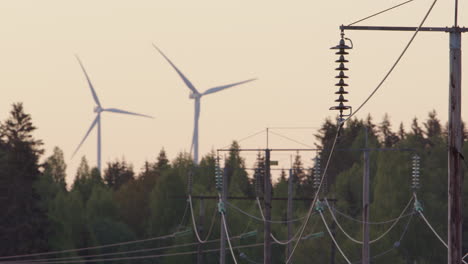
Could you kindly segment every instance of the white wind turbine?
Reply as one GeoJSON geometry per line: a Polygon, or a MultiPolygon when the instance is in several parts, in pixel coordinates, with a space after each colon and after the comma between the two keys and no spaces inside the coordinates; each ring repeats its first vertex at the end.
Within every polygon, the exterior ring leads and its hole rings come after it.
{"type": "Polygon", "coordinates": [[[200,114],[200,101],[202,96],[218,92],[225,89],[229,88],[249,82],[256,80],[256,78],[250,79],[243,81],[211,88],[202,93],[200,93],[188,79],[184,75],[172,62],[157,46],[153,44],[155,48],[167,61],[171,65],[191,91],[189,98],[194,100],[195,109],[194,114],[194,128],[191,148],[190,152],[192,152],[192,146],[193,148],[193,153],[194,163],[198,165],[199,153],[198,125],[200,114]]]}
{"type": "Polygon", "coordinates": [[[94,111],[96,114],[96,116],[90,127],[82,140],[74,152],[72,158],[77,152],[90,133],[93,128],[97,125],[97,166],[100,173],[101,171],[101,112],[109,112],[123,114],[139,116],[150,118],[154,118],[151,116],[126,111],[115,108],[102,108],[101,104],[96,93],[88,75],[81,61],[77,55],[76,57],[83,71],[86,78],[93,97],[96,104],[94,111]]]}

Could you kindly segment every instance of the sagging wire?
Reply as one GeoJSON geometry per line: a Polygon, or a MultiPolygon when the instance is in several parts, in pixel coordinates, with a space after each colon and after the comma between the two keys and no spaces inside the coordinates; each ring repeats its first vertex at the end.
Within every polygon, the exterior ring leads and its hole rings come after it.
{"type": "MultiPolygon", "coordinates": [[[[298,239],[297,237],[299,236],[301,229],[299,229],[297,233],[290,239],[284,242],[278,239],[271,233],[270,232],[270,237],[277,243],[281,245],[287,245],[294,241],[298,239]]],[[[256,197],[256,202],[262,218],[261,220],[264,222],[270,222],[265,219],[263,211],[259,197],[256,197]]],[[[290,220],[285,223],[292,222],[290,220]]],[[[301,218],[302,219],[306,217],[301,218]]]]}
{"type": "MultiPolygon", "coordinates": [[[[400,214],[396,221],[394,221],[392,225],[381,235],[377,238],[368,242],[371,244],[377,242],[390,232],[396,225],[403,216],[409,207],[411,203],[414,198],[412,196],[409,201],[403,210],[400,214]]],[[[327,199],[325,198],[324,200],[333,219],[339,228],[348,239],[358,244],[363,244],[363,241],[360,241],[353,238],[346,232],[336,218],[329,204],[327,199]]]]}
{"type": "MultiPolygon", "coordinates": [[[[357,219],[342,212],[341,212],[334,207],[332,208],[333,212],[346,218],[352,221],[359,223],[364,223],[372,225],[382,225],[395,222],[395,221],[399,219],[399,218],[390,219],[390,220],[376,222],[368,221],[368,222],[357,219]]],[[[403,217],[405,217],[410,216],[414,214],[414,212],[413,212],[403,215],[403,217]]]]}
{"type": "MultiPolygon", "coordinates": [[[[263,222],[268,222],[274,224],[286,224],[292,222],[297,222],[302,220],[306,218],[306,216],[305,216],[298,218],[284,221],[276,220],[268,220],[264,219],[264,217],[261,218],[251,214],[241,209],[235,205],[229,202],[226,202],[227,205],[235,209],[241,213],[253,219],[263,222]]],[[[257,207],[257,204],[254,204],[255,207],[257,207]]],[[[261,212],[262,214],[264,213],[262,212],[261,212]]]]}
{"type": "MultiPolygon", "coordinates": [[[[115,258],[93,259],[84,260],[62,261],[53,261],[37,262],[33,262],[36,264],[55,264],[78,263],[85,263],[104,262],[115,261],[128,260],[147,259],[165,257],[179,256],[197,254],[199,251],[189,251],[187,252],[171,253],[165,254],[151,255],[141,256],[129,257],[115,258]]],[[[262,243],[255,243],[257,244],[252,244],[240,246],[233,247],[233,249],[249,248],[261,246],[264,244],[262,243]]],[[[209,249],[203,251],[205,252],[216,252],[220,250],[219,248],[215,249],[209,249]]],[[[6,264],[12,262],[0,262],[6,264]]],[[[22,263],[28,263],[27,261],[22,263]]]]}
{"type": "Polygon", "coordinates": [[[225,217],[225,213],[223,212],[221,212],[222,222],[223,220],[224,226],[223,224],[225,233],[228,243],[229,247],[234,263],[237,264],[237,262],[235,254],[233,250],[233,248],[229,237],[229,233],[227,227],[227,223],[225,217]]]}
{"type": "MultiPolygon", "coordinates": [[[[418,201],[416,193],[413,193],[415,201],[415,209],[419,214],[426,224],[434,234],[444,246],[448,249],[448,245],[441,237],[426,218],[424,215],[422,207],[419,201],[418,201]]],[[[466,256],[462,258],[462,262],[465,264],[468,264],[464,259],[467,256],[465,255],[466,256]]]]}
{"type": "Polygon", "coordinates": [[[348,258],[346,256],[337,242],[334,237],[323,215],[323,213],[320,209],[319,212],[319,213],[326,228],[332,240],[336,247],[339,251],[348,264],[352,264],[348,258]]]}
{"type": "MultiPolygon", "coordinates": [[[[414,214],[411,214],[411,215],[403,230],[402,234],[400,236],[399,240],[395,242],[391,248],[385,251],[371,257],[370,259],[375,259],[384,255],[390,252],[399,247],[404,236],[407,232],[409,225],[412,219],[414,214]]],[[[357,264],[362,263],[362,260],[358,260],[360,261],[354,261],[353,264],[357,264]]]]}
{"type": "Polygon", "coordinates": [[[191,215],[193,228],[194,232],[199,243],[203,244],[207,242],[210,236],[213,229],[214,223],[216,219],[216,209],[215,207],[215,212],[212,217],[210,227],[205,239],[201,239],[200,235],[198,231],[197,226],[195,219],[192,201],[192,197],[193,196],[189,195],[188,202],[190,206],[191,215]]]}
{"type": "Polygon", "coordinates": [[[51,255],[64,253],[77,252],[87,250],[99,249],[133,244],[145,242],[159,240],[172,238],[176,237],[177,233],[181,233],[180,232],[176,232],[171,234],[162,236],[145,239],[122,242],[118,243],[108,244],[96,246],[88,247],[73,249],[53,251],[38,253],[18,255],[0,257],[0,261],[2,260],[18,258],[31,257],[51,255]]]}

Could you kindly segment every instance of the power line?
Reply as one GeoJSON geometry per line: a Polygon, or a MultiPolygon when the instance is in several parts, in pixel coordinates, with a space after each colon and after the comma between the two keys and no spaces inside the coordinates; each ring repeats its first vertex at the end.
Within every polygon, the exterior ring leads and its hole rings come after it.
{"type": "Polygon", "coordinates": [[[227,239],[229,247],[234,263],[237,264],[237,261],[235,255],[233,251],[233,249],[229,236],[229,232],[228,232],[226,220],[224,212],[221,212],[222,222],[223,220],[224,225],[224,229],[227,239]]]}
{"type": "MultiPolygon", "coordinates": [[[[399,240],[395,242],[391,248],[385,251],[371,257],[371,259],[375,259],[382,256],[387,254],[400,246],[402,240],[404,236],[407,232],[409,225],[412,219],[414,214],[412,214],[409,219],[405,226],[401,235],[400,236],[399,240]]],[[[357,264],[362,262],[362,260],[358,260],[360,261],[354,261],[353,264],[357,264]]]]}
{"type": "Polygon", "coordinates": [[[188,199],[190,207],[192,221],[194,232],[198,241],[203,244],[206,243],[207,243],[208,239],[210,236],[213,229],[214,224],[216,217],[216,207],[213,215],[208,233],[205,239],[203,240],[201,239],[199,234],[198,231],[195,219],[192,202],[192,197],[190,194],[188,199]]]}
{"type": "MultiPolygon", "coordinates": [[[[381,239],[390,232],[403,216],[404,214],[407,210],[413,199],[413,197],[411,197],[411,198],[403,210],[400,214],[396,221],[394,221],[392,225],[381,235],[377,238],[368,242],[371,244],[376,242],[381,239]]],[[[359,244],[363,244],[363,241],[360,241],[353,238],[345,231],[341,225],[337,220],[331,209],[327,199],[324,199],[330,213],[333,219],[341,231],[352,241],[359,244]]]]}
{"type": "Polygon", "coordinates": [[[0,257],[0,260],[7,259],[20,258],[29,257],[40,256],[72,252],[77,252],[87,250],[106,248],[119,246],[139,243],[158,240],[166,239],[170,238],[174,238],[178,232],[175,232],[175,233],[167,235],[156,237],[146,239],[129,241],[125,242],[109,244],[102,245],[82,248],[63,250],[46,252],[20,255],[8,256],[0,257]]]}
{"type": "Polygon", "coordinates": [[[420,24],[404,49],[398,58],[388,72],[377,86],[372,92],[356,110],[346,118],[343,122],[347,121],[355,115],[373,96],[386,80],[393,71],[400,61],[410,46],[421,28],[425,22],[427,18],[431,12],[434,6],[438,0],[434,0],[434,1],[426,14],[420,24]]]}
{"type": "MultiPolygon", "coordinates": [[[[265,132],[265,130],[261,130],[259,131],[254,133],[250,135],[245,137],[238,140],[235,140],[239,143],[243,141],[258,135],[265,132]]],[[[231,144],[224,146],[223,149],[231,146],[231,144]]]]}
{"type": "Polygon", "coordinates": [[[384,13],[393,9],[401,6],[411,2],[415,0],[410,0],[405,2],[404,2],[394,6],[386,9],[377,13],[374,14],[366,17],[362,19],[356,21],[348,25],[349,26],[353,25],[368,19],[376,16],[380,14],[384,13]]]}
{"type": "Polygon", "coordinates": [[[306,219],[301,227],[301,232],[299,238],[292,249],[292,250],[287,260],[286,259],[286,264],[289,264],[300,241],[303,236],[305,229],[312,214],[313,210],[313,208],[316,202],[326,174],[327,173],[330,162],[332,155],[334,152],[336,144],[338,139],[339,133],[342,127],[341,123],[338,128],[327,160],[326,165],[322,174],[322,176],[316,192],[313,200],[309,208],[306,219]]]}
{"type": "Polygon", "coordinates": [[[329,228],[327,223],[324,218],[322,211],[319,211],[320,215],[325,226],[329,234],[335,245],[339,251],[342,255],[345,260],[346,260],[348,264],[352,264],[346,256],[337,242],[334,237],[329,228]]]}
{"type": "MultiPolygon", "coordinates": [[[[303,220],[306,216],[295,219],[294,219],[287,221],[272,220],[268,220],[264,219],[264,217],[261,218],[248,213],[249,212],[246,212],[241,209],[233,204],[229,203],[231,202],[226,202],[227,205],[235,209],[245,215],[253,219],[263,222],[269,222],[275,224],[284,224],[290,222],[295,222],[303,220]]],[[[254,206],[257,207],[257,205],[254,206]]]]}
{"type": "Polygon", "coordinates": [[[310,148],[315,148],[312,146],[299,141],[283,135],[276,132],[273,132],[271,131],[269,132],[275,135],[291,141],[304,146],[310,148]]]}
{"type": "MultiPolygon", "coordinates": [[[[357,219],[342,212],[333,207],[332,210],[339,215],[340,215],[352,221],[354,221],[360,223],[365,223],[373,225],[381,225],[391,223],[392,223],[400,218],[394,218],[389,220],[377,222],[368,221],[368,222],[357,219]]],[[[410,216],[414,214],[414,212],[409,213],[402,216],[405,217],[410,216]]]]}
{"type": "MultiPolygon", "coordinates": [[[[130,260],[145,259],[165,257],[177,256],[197,254],[199,251],[189,251],[187,252],[171,253],[165,254],[151,255],[141,256],[129,257],[115,258],[93,259],[84,260],[62,261],[52,261],[38,262],[34,262],[34,264],[55,264],[78,263],[82,263],[105,262],[111,261],[130,260]]],[[[258,243],[256,244],[252,244],[240,246],[233,247],[233,249],[248,248],[255,247],[264,245],[262,243],[258,243]]],[[[214,252],[219,251],[219,248],[215,249],[204,250],[204,252],[214,252]]],[[[0,262],[7,264],[12,262],[0,262]]],[[[21,263],[27,264],[28,262],[25,261],[21,263]]]]}
{"type": "MultiPolygon", "coordinates": [[[[444,246],[448,249],[448,245],[447,244],[436,231],[429,222],[424,215],[423,211],[421,210],[417,210],[417,211],[424,221],[434,234],[444,246]]],[[[419,203],[417,198],[416,193],[413,193],[415,201],[419,203]]],[[[461,259],[464,264],[468,264],[464,259],[464,257],[461,259]]]]}

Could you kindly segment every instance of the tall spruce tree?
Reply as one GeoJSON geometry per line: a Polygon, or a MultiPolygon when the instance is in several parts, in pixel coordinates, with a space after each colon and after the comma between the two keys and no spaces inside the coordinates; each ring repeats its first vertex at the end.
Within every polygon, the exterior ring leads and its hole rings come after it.
{"type": "Polygon", "coordinates": [[[30,253],[46,250],[48,248],[47,237],[47,230],[48,222],[46,213],[40,205],[41,198],[33,186],[38,179],[40,174],[38,161],[40,156],[43,152],[42,148],[42,142],[34,138],[32,134],[36,129],[32,122],[31,116],[25,113],[21,103],[15,103],[10,113],[10,117],[4,122],[0,124],[0,178],[6,194],[1,201],[2,215],[0,219],[0,238],[2,241],[2,247],[0,247],[0,255],[8,255],[30,253]]]}

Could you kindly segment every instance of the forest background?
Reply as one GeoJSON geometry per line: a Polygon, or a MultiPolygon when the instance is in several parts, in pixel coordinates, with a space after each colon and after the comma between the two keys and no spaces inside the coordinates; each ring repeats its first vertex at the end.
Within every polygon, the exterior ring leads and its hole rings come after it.
{"type": "MultiPolygon", "coordinates": [[[[91,168],[84,156],[70,187],[66,182],[66,165],[62,149],[55,147],[52,155],[41,162],[44,144],[33,136],[36,128],[20,102],[13,105],[9,118],[0,123],[0,206],[2,213],[0,220],[0,261],[34,260],[43,263],[129,263],[196,263],[198,244],[191,221],[190,208],[185,197],[190,188],[193,195],[217,195],[215,183],[216,152],[205,154],[198,167],[194,165],[189,153],[180,153],[171,161],[162,148],[154,161],[147,161],[137,173],[131,164],[122,159],[107,163],[102,176],[96,168],[91,168]],[[192,171],[193,183],[188,186],[188,175],[192,171]],[[16,255],[28,255],[23,257],[5,258],[16,255]],[[60,251],[54,254],[40,253],[60,251]]],[[[447,128],[439,120],[435,111],[431,111],[423,122],[413,119],[410,128],[405,129],[401,123],[397,132],[393,131],[389,116],[376,123],[370,115],[364,120],[354,119],[347,122],[340,134],[336,149],[359,149],[365,147],[366,136],[370,148],[407,148],[415,151],[371,152],[370,178],[371,182],[371,239],[378,237],[394,223],[386,221],[398,217],[412,197],[411,180],[412,170],[411,155],[418,154],[421,159],[421,187],[416,190],[426,217],[442,238],[447,238],[447,128]]],[[[411,207],[388,234],[371,246],[371,254],[378,263],[444,263],[447,250],[411,207]]],[[[356,239],[361,238],[361,205],[363,164],[362,151],[335,151],[331,157],[330,164],[320,196],[337,199],[334,210],[343,229],[356,239]]],[[[227,205],[227,222],[235,252],[241,263],[261,263],[263,258],[263,225],[260,212],[254,201],[231,200],[227,205]]],[[[256,165],[257,177],[247,168],[238,142],[233,141],[228,155],[220,163],[227,173],[229,196],[264,196],[255,179],[261,179],[265,160],[262,152],[258,152],[256,165]]],[[[331,263],[332,254],[332,242],[318,214],[314,214],[306,229],[307,239],[301,240],[293,259],[293,263],[331,263]]],[[[205,216],[200,224],[211,242],[204,244],[204,263],[218,263],[220,219],[216,200],[204,200],[205,216]]],[[[294,197],[314,197],[314,168],[304,167],[301,155],[297,152],[292,168],[294,179],[294,197]]],[[[337,123],[327,118],[315,135],[323,159],[327,158],[337,130],[337,123]]],[[[272,219],[279,222],[273,224],[273,235],[286,241],[286,202],[274,201],[272,205],[272,219]]],[[[360,261],[360,247],[336,228],[336,239],[351,261],[360,261]]],[[[287,197],[288,167],[273,184],[273,197],[287,197]]],[[[293,215],[296,220],[307,214],[310,201],[295,201],[293,215]]],[[[286,251],[283,245],[273,244],[274,263],[284,263],[286,251]]],[[[468,217],[464,214],[464,245],[468,245],[467,235],[468,217]]],[[[195,198],[193,211],[198,220],[200,202],[195,198]]],[[[335,251],[335,263],[346,263],[339,254],[335,251]]],[[[302,221],[294,221],[294,233],[299,230],[302,221]]],[[[326,221],[331,224],[333,218],[325,211],[326,221]]],[[[465,213],[467,206],[465,195],[463,202],[465,213]]],[[[465,194],[468,186],[466,180],[463,187],[465,194]]],[[[233,263],[229,256],[226,263],[233,263]]],[[[468,153],[466,144],[463,153],[468,153]]],[[[467,139],[466,129],[463,140],[467,139]]]]}

